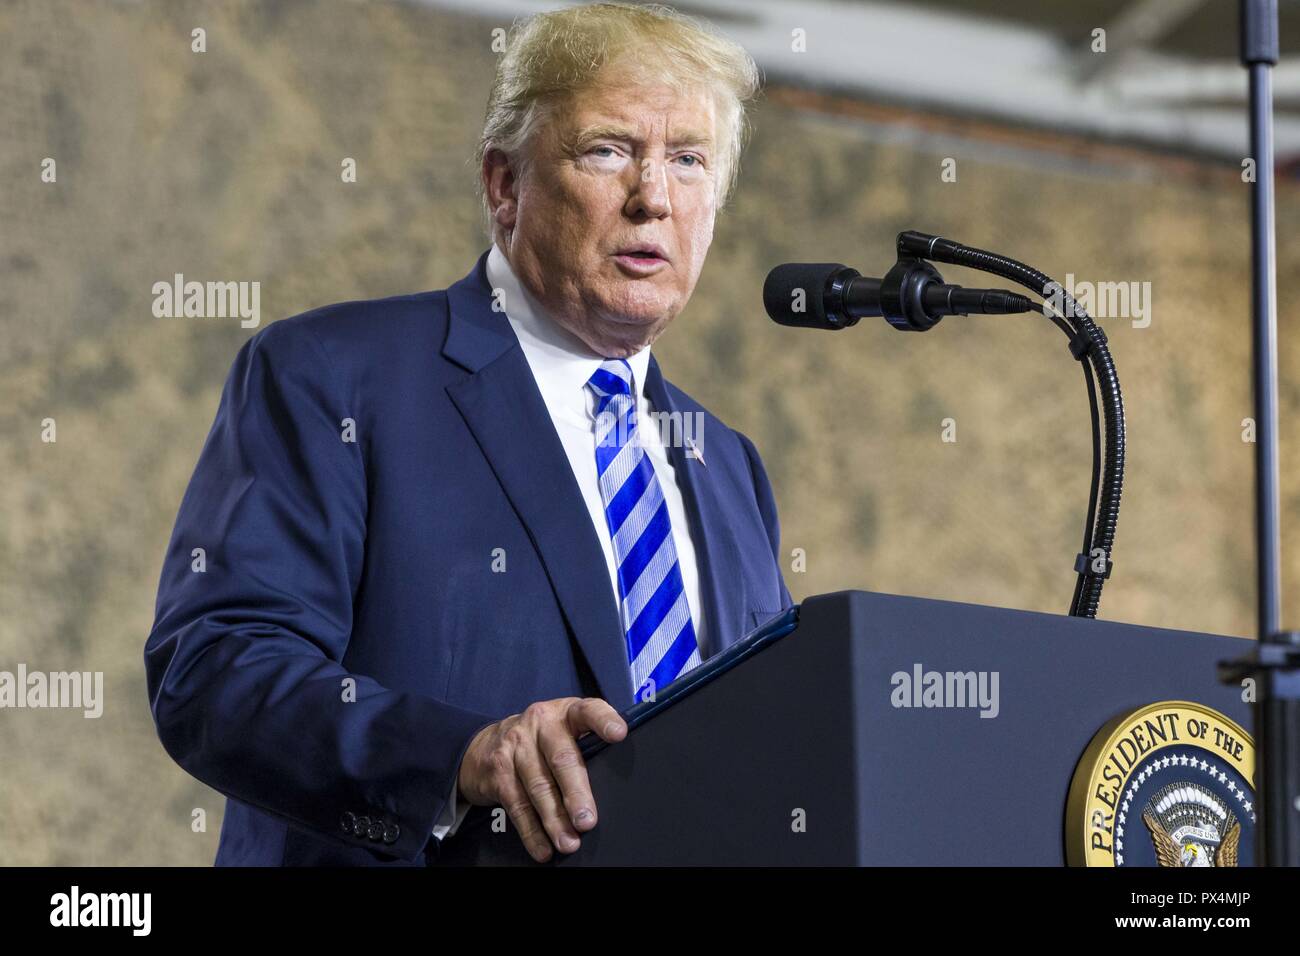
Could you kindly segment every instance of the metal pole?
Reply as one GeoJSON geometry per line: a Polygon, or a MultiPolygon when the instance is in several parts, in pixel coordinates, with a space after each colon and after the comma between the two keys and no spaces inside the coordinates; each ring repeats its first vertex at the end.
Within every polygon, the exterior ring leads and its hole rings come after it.
{"type": "Polygon", "coordinates": [[[1277,0],[1241,0],[1241,61],[1249,72],[1251,157],[1255,165],[1255,178],[1251,189],[1253,381],[1256,422],[1256,510],[1259,643],[1252,672],[1256,680],[1255,733],[1258,765],[1256,793],[1261,825],[1257,829],[1257,863],[1270,866],[1300,866],[1300,632],[1281,631],[1279,468],[1277,421],[1277,347],[1274,195],[1272,69],[1279,59],[1277,0]]]}
{"type": "Polygon", "coordinates": [[[1276,0],[1242,0],[1242,60],[1249,72],[1250,102],[1250,147],[1256,175],[1251,190],[1252,248],[1252,303],[1254,368],[1253,379],[1256,420],[1256,498],[1258,614],[1258,637],[1265,641],[1280,629],[1280,538],[1277,415],[1276,259],[1275,254],[1272,68],[1278,60],[1277,18],[1276,0]]]}

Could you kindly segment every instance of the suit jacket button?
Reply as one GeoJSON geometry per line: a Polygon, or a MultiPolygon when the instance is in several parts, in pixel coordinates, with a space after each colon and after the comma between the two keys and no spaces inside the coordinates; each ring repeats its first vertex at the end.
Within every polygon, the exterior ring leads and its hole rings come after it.
{"type": "Polygon", "coordinates": [[[368,816],[362,815],[357,817],[353,833],[359,837],[365,837],[371,822],[368,816]]]}
{"type": "Polygon", "coordinates": [[[382,838],[384,843],[390,845],[396,842],[400,833],[400,828],[398,824],[394,823],[389,823],[384,829],[382,838]]]}
{"type": "Polygon", "coordinates": [[[342,815],[340,823],[343,831],[350,834],[355,833],[357,820],[356,815],[349,811],[345,811],[342,815]]]}
{"type": "Polygon", "coordinates": [[[382,822],[376,820],[370,822],[365,835],[372,841],[378,841],[382,836],[384,829],[382,822]]]}

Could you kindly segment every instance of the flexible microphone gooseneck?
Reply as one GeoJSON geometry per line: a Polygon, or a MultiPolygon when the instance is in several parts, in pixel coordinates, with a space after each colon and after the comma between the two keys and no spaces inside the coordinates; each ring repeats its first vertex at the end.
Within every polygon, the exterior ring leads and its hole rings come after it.
{"type": "Polygon", "coordinates": [[[1105,333],[1065,290],[1043,273],[1011,258],[924,233],[906,230],[897,236],[897,264],[881,279],[862,277],[856,270],[836,263],[786,264],[772,269],[763,286],[764,307],[773,321],[786,326],[836,330],[852,326],[862,317],[879,316],[901,331],[926,331],[946,315],[1007,314],[1041,311],[1068,336],[1072,356],[1082,364],[1091,412],[1093,447],[1091,486],[1082,547],[1073,564],[1078,575],[1069,615],[1095,619],[1102,589],[1113,568],[1111,557],[1122,489],[1125,452],[1124,408],[1117,373],[1107,346],[1105,333]],[[1060,296],[1064,315],[1046,305],[1039,307],[1026,296],[1004,290],[966,289],[946,284],[928,259],[981,270],[1017,282],[1041,297],[1060,296]],[[1102,478],[1102,442],[1094,368],[1102,387],[1102,402],[1105,419],[1105,482],[1102,478]]]}

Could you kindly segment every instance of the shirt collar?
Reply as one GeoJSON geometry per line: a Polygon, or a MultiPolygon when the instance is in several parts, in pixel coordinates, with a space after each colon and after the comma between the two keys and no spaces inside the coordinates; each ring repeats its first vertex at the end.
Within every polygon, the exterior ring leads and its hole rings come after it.
{"type": "MultiPolygon", "coordinates": [[[[487,277],[496,297],[496,290],[501,290],[501,301],[507,318],[514,330],[544,397],[587,415],[589,408],[586,383],[605,359],[575,335],[557,323],[523,285],[498,245],[493,243],[486,262],[487,277]]],[[[632,370],[638,408],[642,402],[650,352],[648,346],[626,359],[632,370]]]]}

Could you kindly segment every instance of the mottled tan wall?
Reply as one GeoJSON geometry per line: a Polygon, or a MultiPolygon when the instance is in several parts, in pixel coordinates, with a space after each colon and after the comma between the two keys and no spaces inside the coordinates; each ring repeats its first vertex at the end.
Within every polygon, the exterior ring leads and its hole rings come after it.
{"type": "MultiPolygon", "coordinates": [[[[210,863],[223,801],[171,763],[153,736],[141,670],[160,562],[180,496],[212,419],[223,377],[247,331],[236,320],[154,319],[151,286],[179,272],[191,279],[260,280],[265,321],[329,302],[442,287],[464,274],[484,247],[469,161],[494,61],[488,24],[396,4],[28,3],[0,5],[0,12],[0,420],[0,669],[104,670],[107,708],[98,721],[65,711],[0,711],[0,863],[210,863]],[[190,53],[189,31],[206,27],[208,53],[190,53]],[[58,185],[40,182],[39,163],[56,157],[58,185]],[[359,183],[340,182],[342,158],[358,160],[359,183]],[[192,809],[207,810],[207,833],[191,833],[192,809]],[[57,443],[39,440],[45,417],[57,420],[57,443]]],[[[888,268],[895,232],[918,227],[1015,255],[1060,278],[1151,281],[1154,311],[1149,329],[1103,319],[1125,390],[1130,449],[1113,578],[1102,599],[1101,617],[1150,625],[1249,635],[1253,629],[1252,446],[1241,441],[1241,420],[1250,414],[1246,190],[1229,169],[1174,170],[1141,155],[1106,164],[933,137],[909,144],[860,123],[797,111],[774,94],[760,108],[738,195],[723,217],[696,298],[654,349],[671,378],[757,442],[778,494],[786,549],[806,549],[807,572],[786,574],[795,598],[839,588],[861,588],[1062,613],[1070,600],[1090,464],[1084,381],[1059,332],[1042,318],[949,319],[928,335],[900,335],[870,321],[838,335],[777,328],[763,316],[759,293],[766,268],[785,259],[840,259],[865,270],[888,268]],[[957,159],[958,182],[940,181],[942,158],[957,159]],[[941,441],[942,419],[956,419],[957,442],[941,441]]],[[[1300,410],[1300,359],[1295,340],[1298,189],[1286,182],[1279,191],[1284,505],[1289,589],[1300,580],[1294,429],[1300,410]]],[[[948,269],[949,281],[977,282],[974,275],[948,269]]]]}

